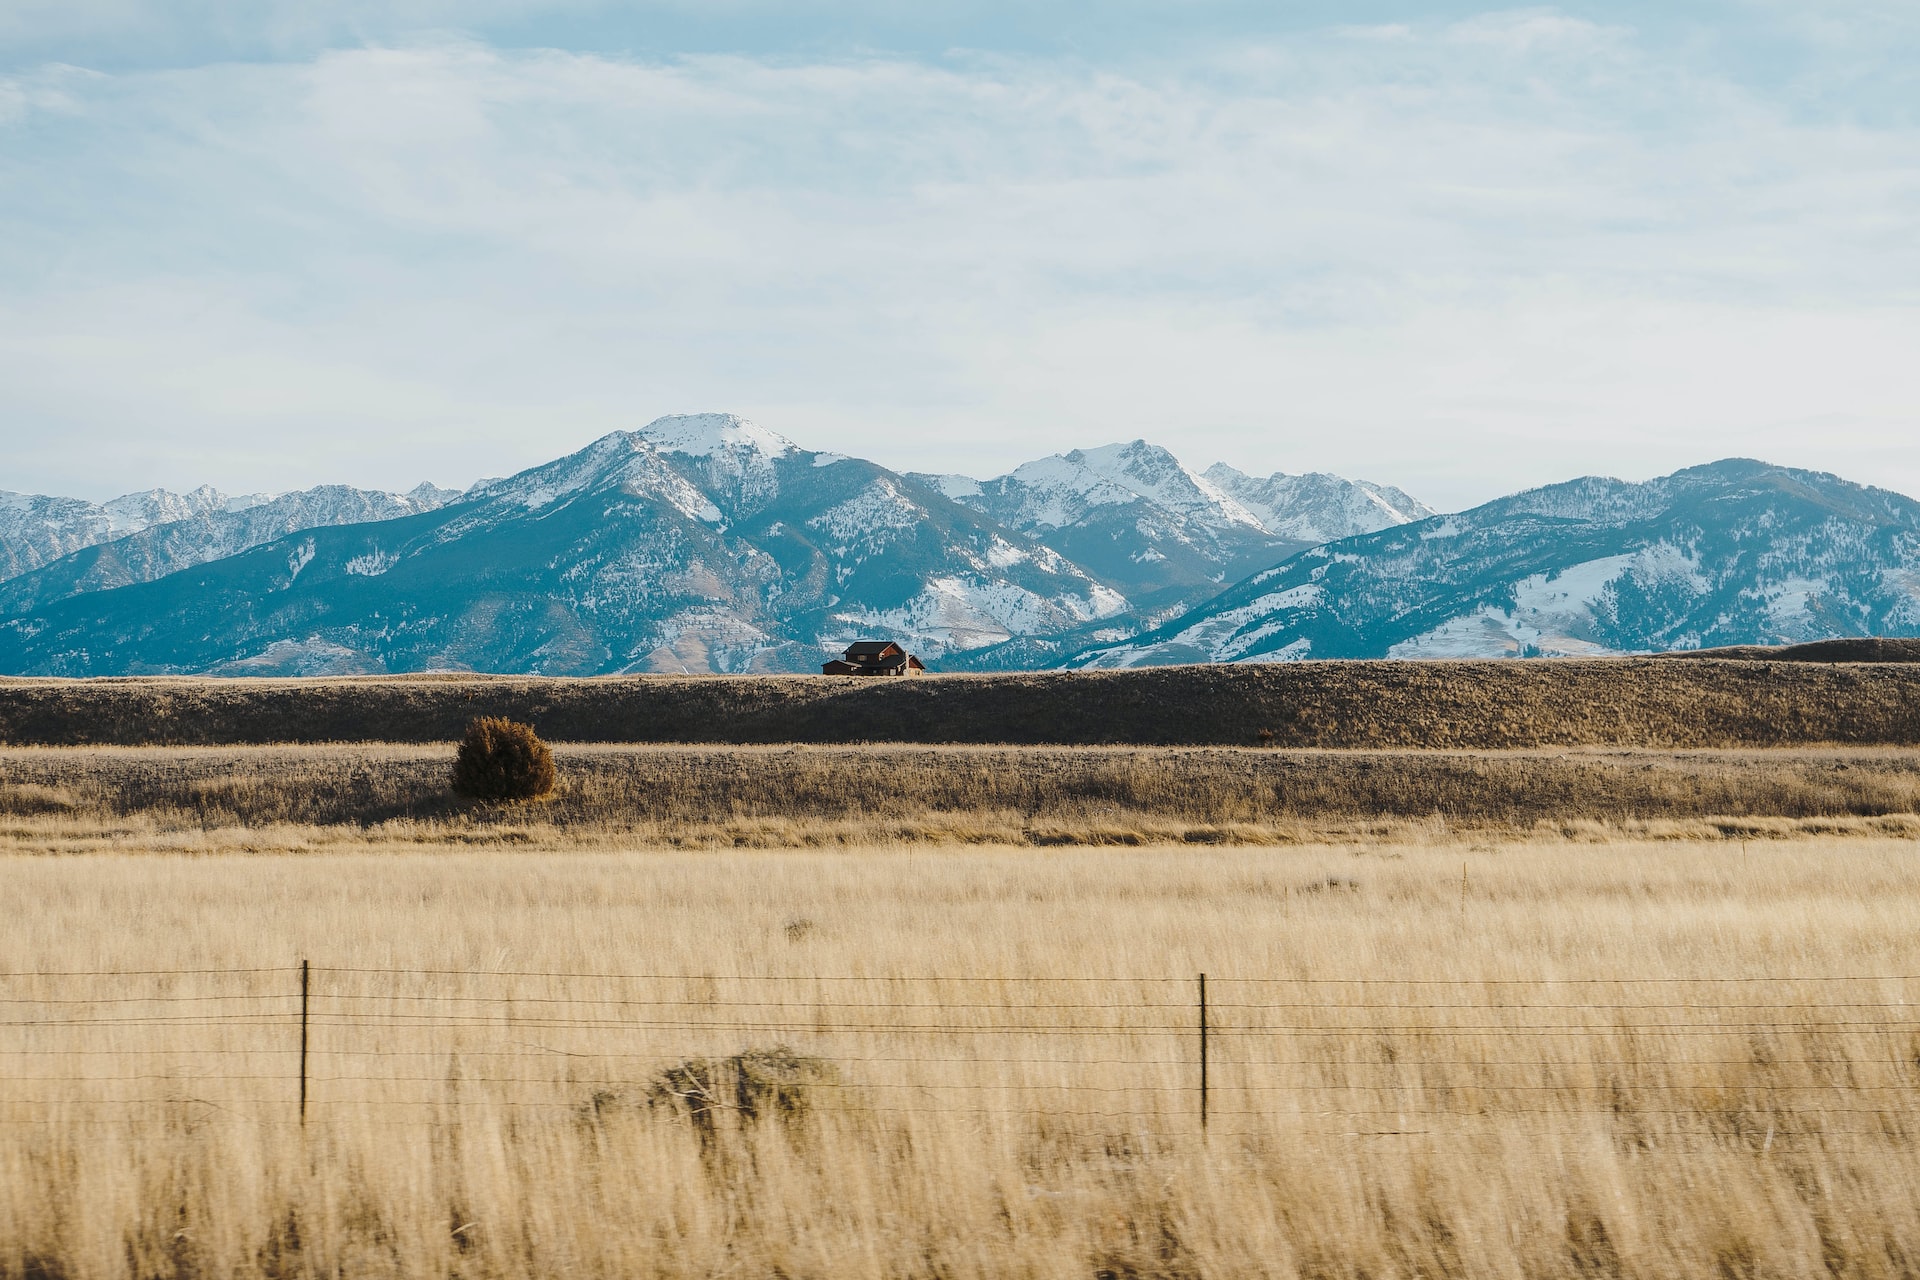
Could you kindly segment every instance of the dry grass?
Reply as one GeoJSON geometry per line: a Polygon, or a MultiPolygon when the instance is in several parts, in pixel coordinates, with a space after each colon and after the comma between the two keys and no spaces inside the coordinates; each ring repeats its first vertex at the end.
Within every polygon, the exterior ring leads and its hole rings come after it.
{"type": "Polygon", "coordinates": [[[999,851],[460,853],[401,844],[299,857],[10,857],[3,869],[14,917],[0,937],[6,1140],[0,1151],[0,1275],[35,1276],[782,1277],[1228,1276],[1896,1276],[1920,1271],[1918,1000],[1920,872],[1912,841],[1837,839],[1695,845],[1435,840],[1286,848],[999,851]],[[807,1104],[779,1120],[724,1119],[712,1133],[646,1095],[674,1064],[779,1042],[816,1062],[807,1104]],[[294,1123],[294,962],[316,963],[312,1120],[294,1123]],[[1197,1131],[1193,974],[1206,971],[1215,1008],[1211,1136],[1197,1131]],[[255,969],[268,972],[106,978],[23,978],[34,970],[255,969]]]}
{"type": "Polygon", "coordinates": [[[1394,661],[1191,666],[1137,671],[946,676],[907,680],[811,677],[625,677],[594,679],[458,676],[293,680],[131,679],[69,680],[0,678],[0,743],[60,745],[202,745],[290,742],[452,742],[475,715],[502,716],[531,724],[548,741],[759,743],[925,742],[934,743],[1273,745],[1316,748],[1503,749],[1549,746],[1774,747],[1837,743],[1920,746],[1920,664],[1706,660],[1394,661]]]}
{"type": "Polygon", "coordinates": [[[921,842],[1026,844],[1295,843],[1351,833],[1379,835],[1452,826],[1512,832],[1548,830],[1573,838],[1629,833],[1700,836],[1808,831],[1903,832],[1920,812],[1920,751],[1888,749],[1742,751],[1327,752],[1216,748],[748,747],[560,747],[558,791],[543,803],[502,807],[468,804],[448,791],[451,748],[362,747],[0,749],[0,838],[18,848],[145,847],[215,831],[229,848],[237,840],[355,842],[397,838],[454,842],[604,842],[610,835],[655,845],[785,847],[921,842]]]}

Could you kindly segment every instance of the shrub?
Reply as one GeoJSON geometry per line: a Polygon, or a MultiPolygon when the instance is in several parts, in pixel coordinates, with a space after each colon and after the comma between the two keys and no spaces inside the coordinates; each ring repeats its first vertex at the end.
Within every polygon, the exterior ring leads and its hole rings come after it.
{"type": "Polygon", "coordinates": [[[838,1078],[831,1062],[794,1052],[783,1046],[747,1050],[722,1059],[691,1059],[666,1069],[656,1079],[646,1095],[650,1105],[683,1112],[704,1137],[712,1137],[719,1110],[730,1109],[744,1125],[769,1117],[789,1125],[799,1122],[812,1108],[816,1088],[833,1086],[838,1078]]]}
{"type": "Polygon", "coordinates": [[[597,1089],[579,1112],[584,1120],[597,1124],[623,1112],[660,1110],[689,1120],[705,1151],[714,1152],[724,1116],[740,1131],[768,1120],[794,1132],[821,1102],[820,1091],[843,1088],[833,1063],[778,1046],[751,1048],[723,1058],[690,1058],[661,1070],[645,1087],[597,1089]]]}
{"type": "Polygon", "coordinates": [[[556,773],[550,749],[527,724],[497,717],[485,717],[472,720],[458,749],[452,775],[452,788],[457,794],[473,799],[496,802],[537,799],[552,792],[556,773]]]}
{"type": "Polygon", "coordinates": [[[73,812],[80,803],[69,790],[34,783],[12,784],[0,783],[0,814],[26,816],[73,812]]]}

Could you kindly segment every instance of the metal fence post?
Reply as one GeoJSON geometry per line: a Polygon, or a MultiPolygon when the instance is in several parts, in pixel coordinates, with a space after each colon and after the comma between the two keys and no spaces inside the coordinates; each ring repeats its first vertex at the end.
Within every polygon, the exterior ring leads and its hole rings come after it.
{"type": "Polygon", "coordinates": [[[310,971],[309,962],[303,958],[301,966],[301,976],[299,1090],[299,1117],[301,1125],[305,1126],[307,1111],[308,1089],[309,1013],[310,983],[310,971]]]}
{"type": "Polygon", "coordinates": [[[1209,1035],[1206,975],[1201,973],[1198,980],[1199,1006],[1200,1119],[1200,1124],[1204,1135],[1208,1124],[1209,1098],[1209,1035]]]}

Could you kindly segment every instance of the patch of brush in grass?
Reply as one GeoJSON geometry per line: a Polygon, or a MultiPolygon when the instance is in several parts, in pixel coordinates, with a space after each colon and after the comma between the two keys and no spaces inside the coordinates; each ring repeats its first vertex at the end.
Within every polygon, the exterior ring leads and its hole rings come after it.
{"type": "Polygon", "coordinates": [[[0,784],[0,814],[23,816],[71,813],[81,808],[82,802],[74,793],[66,788],[35,783],[0,784]]]}

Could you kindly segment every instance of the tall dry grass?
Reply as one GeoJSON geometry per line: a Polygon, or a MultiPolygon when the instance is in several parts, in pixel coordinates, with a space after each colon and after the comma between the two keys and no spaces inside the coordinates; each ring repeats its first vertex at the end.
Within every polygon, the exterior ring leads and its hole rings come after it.
{"type": "Polygon", "coordinates": [[[1920,870],[1910,841],[1835,839],[1686,845],[1365,841],[1288,849],[463,854],[405,846],[303,857],[9,857],[2,869],[15,910],[0,943],[6,1141],[0,1155],[0,1274],[22,1275],[761,1276],[1896,1276],[1920,1269],[1917,1098],[1920,870]],[[646,1092],[674,1063],[777,1043],[821,1062],[803,1109],[784,1122],[724,1115],[712,1134],[646,1092]],[[294,962],[315,962],[311,1120],[294,1118],[294,962]],[[1211,1133],[1197,1130],[1194,975],[1206,971],[1214,1006],[1211,1133]],[[37,970],[216,970],[117,977],[26,977],[37,970]]]}

